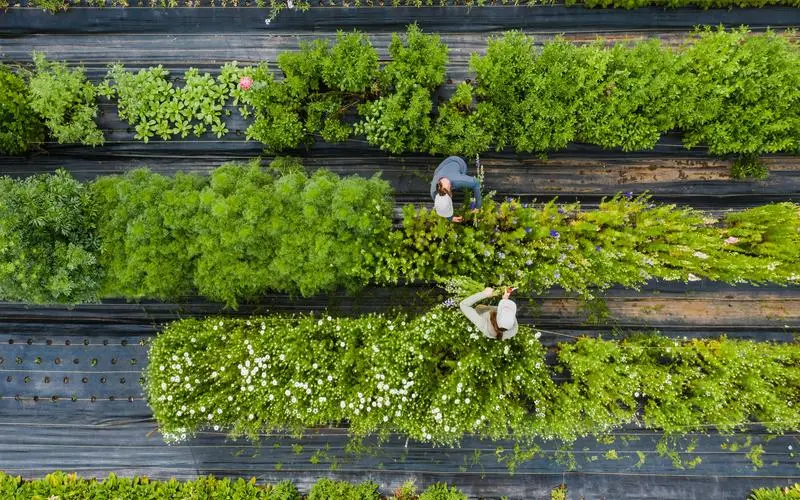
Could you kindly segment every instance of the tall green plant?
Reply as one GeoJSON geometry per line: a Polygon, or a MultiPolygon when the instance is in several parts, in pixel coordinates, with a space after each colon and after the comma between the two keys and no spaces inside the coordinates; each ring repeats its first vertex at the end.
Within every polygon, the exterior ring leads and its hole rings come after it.
{"type": "Polygon", "coordinates": [[[44,141],[44,129],[42,121],[31,106],[31,98],[29,90],[22,78],[14,73],[4,65],[0,64],[0,153],[10,155],[23,153],[27,151],[33,146],[44,141]]]}
{"type": "Polygon", "coordinates": [[[100,263],[105,272],[102,289],[102,296],[135,299],[147,297],[169,299],[186,295],[193,290],[193,278],[197,257],[190,242],[195,238],[193,223],[199,210],[201,189],[208,184],[207,179],[193,174],[178,174],[173,178],[151,173],[144,168],[121,176],[102,176],[91,184],[90,188],[98,208],[98,233],[101,243],[100,263]]]}
{"type": "Polygon", "coordinates": [[[104,141],[103,134],[95,122],[99,111],[96,102],[97,91],[93,84],[87,81],[83,67],[69,69],[65,63],[48,61],[42,52],[33,52],[35,70],[30,80],[31,104],[32,109],[42,116],[51,134],[61,143],[79,143],[93,146],[102,145],[104,141]]]}
{"type": "Polygon", "coordinates": [[[65,171],[59,170],[53,175],[38,175],[19,180],[4,177],[0,178],[0,299],[38,304],[57,303],[71,304],[96,301],[103,272],[98,264],[99,242],[96,231],[97,207],[85,186],[74,180],[65,171]]]}
{"type": "Polygon", "coordinates": [[[496,285],[514,285],[526,290],[543,291],[555,285],[591,297],[594,292],[615,285],[635,288],[651,279],[682,280],[705,278],[732,283],[793,283],[800,277],[800,260],[796,256],[800,214],[794,204],[769,205],[745,211],[726,220],[721,227],[716,227],[717,220],[693,209],[651,204],[647,197],[618,196],[602,202],[597,210],[583,210],[576,204],[559,205],[552,201],[540,208],[525,207],[513,200],[500,203],[487,200],[479,214],[465,214],[468,223],[455,226],[428,210],[405,206],[403,228],[392,233],[378,260],[374,278],[380,283],[397,283],[400,279],[427,281],[461,275],[496,285]],[[741,246],[727,239],[733,233],[742,235],[741,246]]]}
{"type": "Polygon", "coordinates": [[[685,131],[684,140],[686,147],[707,144],[712,154],[740,153],[751,154],[800,151],[800,48],[785,35],[779,35],[772,31],[751,36],[745,27],[729,31],[707,28],[697,33],[694,41],[684,48],[682,55],[689,80],[683,89],[684,99],[692,111],[685,114],[679,125],[685,131]]]}

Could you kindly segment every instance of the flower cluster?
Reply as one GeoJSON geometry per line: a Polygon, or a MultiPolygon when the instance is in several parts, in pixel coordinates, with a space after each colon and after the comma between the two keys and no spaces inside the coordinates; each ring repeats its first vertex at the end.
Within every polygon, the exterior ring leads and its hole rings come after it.
{"type": "Polygon", "coordinates": [[[545,394],[552,392],[552,382],[544,362],[544,351],[529,328],[521,327],[522,334],[507,342],[490,342],[474,333],[474,328],[458,312],[437,308],[417,318],[371,315],[355,319],[305,316],[296,317],[278,316],[240,320],[188,320],[172,323],[153,343],[148,371],[148,398],[167,441],[178,441],[203,428],[254,436],[260,431],[275,428],[299,429],[348,421],[354,435],[404,433],[416,439],[440,443],[452,443],[468,432],[503,438],[511,429],[534,428],[546,411],[545,394]]]}

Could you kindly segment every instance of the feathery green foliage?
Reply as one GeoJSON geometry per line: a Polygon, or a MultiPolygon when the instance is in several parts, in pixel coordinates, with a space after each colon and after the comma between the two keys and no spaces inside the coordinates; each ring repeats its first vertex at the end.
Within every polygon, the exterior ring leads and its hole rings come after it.
{"type": "Polygon", "coordinates": [[[93,146],[102,145],[105,140],[95,121],[99,111],[96,102],[97,91],[94,85],[87,81],[83,67],[69,69],[65,63],[48,61],[42,52],[33,52],[35,71],[30,80],[31,106],[45,121],[51,135],[57,139],[59,143],[79,143],[93,146]]]}
{"type": "Polygon", "coordinates": [[[39,175],[20,180],[4,177],[0,178],[0,299],[20,301],[37,304],[60,303],[71,304],[96,301],[102,273],[98,262],[99,244],[96,229],[97,207],[86,187],[73,179],[65,171],[59,170],[53,175],[39,175]]]}
{"type": "Polygon", "coordinates": [[[4,65],[0,64],[0,154],[14,155],[26,152],[33,146],[44,141],[44,129],[41,119],[32,108],[30,92],[23,79],[11,72],[9,68],[4,65]]]}

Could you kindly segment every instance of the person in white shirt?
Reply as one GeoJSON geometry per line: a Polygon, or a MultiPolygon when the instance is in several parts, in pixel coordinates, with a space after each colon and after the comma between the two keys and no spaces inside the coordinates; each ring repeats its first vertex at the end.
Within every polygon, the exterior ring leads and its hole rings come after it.
{"type": "Polygon", "coordinates": [[[476,293],[464,299],[460,304],[460,309],[465,316],[487,337],[499,340],[505,340],[517,335],[518,327],[516,316],[516,304],[509,299],[512,289],[507,289],[497,306],[489,306],[480,304],[475,307],[472,306],[479,301],[492,297],[494,288],[487,287],[481,292],[476,293]]]}

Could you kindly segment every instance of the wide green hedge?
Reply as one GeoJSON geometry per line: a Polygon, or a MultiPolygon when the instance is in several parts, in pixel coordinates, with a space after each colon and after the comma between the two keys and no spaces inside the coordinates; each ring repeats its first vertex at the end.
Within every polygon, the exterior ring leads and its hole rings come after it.
{"type": "Polygon", "coordinates": [[[748,498],[750,500],[800,500],[800,483],[797,483],[792,486],[788,487],[764,488],[755,489],[748,498]]]}
{"type": "Polygon", "coordinates": [[[800,151],[800,45],[789,36],[771,32],[750,35],[745,27],[729,31],[706,28],[698,31],[677,48],[665,47],[656,39],[608,46],[601,41],[583,46],[558,37],[537,48],[532,37],[515,31],[488,40],[485,55],[472,55],[469,79],[459,83],[450,99],[434,107],[436,92],[445,82],[449,51],[437,35],[424,34],[413,24],[404,36],[394,34],[388,49],[390,60],[382,65],[367,35],[357,32],[339,33],[335,42],[315,40],[278,56],[278,75],[263,64],[242,68],[235,62],[225,64],[216,77],[191,68],[183,75],[184,87],[175,86],[167,70],[160,66],[132,73],[119,64],[111,65],[106,81],[95,91],[79,69],[71,71],[37,57],[37,75],[32,82],[48,124],[58,139],[78,141],[77,130],[86,128],[85,144],[102,144],[102,134],[88,125],[96,112],[95,93],[116,99],[120,116],[134,128],[138,139],[187,137],[212,132],[219,138],[229,132],[224,122],[227,102],[235,104],[249,124],[245,135],[274,152],[307,146],[319,138],[338,143],[354,136],[365,136],[368,143],[395,154],[407,152],[472,155],[492,150],[545,153],[578,142],[631,151],[652,149],[665,132],[680,131],[685,147],[706,146],[711,154],[756,156],[763,153],[800,151]]]}
{"type": "Polygon", "coordinates": [[[417,317],[372,314],[357,318],[282,315],[247,319],[214,318],[173,321],[152,343],[146,377],[146,395],[165,440],[178,441],[206,429],[253,437],[277,429],[295,429],[348,423],[352,436],[398,432],[420,441],[452,445],[468,434],[494,439],[510,438],[525,442],[538,438],[571,441],[584,435],[600,435],[625,425],[636,424],[672,435],[706,430],[711,426],[726,434],[741,429],[753,420],[778,433],[799,428],[800,419],[800,345],[718,339],[679,341],[644,333],[622,341],[587,338],[559,345],[556,365],[549,366],[535,330],[526,326],[510,341],[487,340],[456,310],[439,307],[417,317]],[[567,379],[554,382],[556,373],[567,379]]]}
{"type": "MultiPolygon", "coordinates": [[[[190,499],[217,500],[300,500],[304,498],[311,500],[380,500],[384,497],[378,493],[378,483],[367,481],[357,484],[323,478],[316,482],[307,495],[301,495],[293,483],[286,481],[273,485],[257,485],[254,477],[249,481],[243,480],[218,479],[212,476],[188,481],[156,481],[143,476],[131,478],[118,477],[113,474],[102,480],[81,478],[74,474],[55,472],[42,479],[27,480],[0,472],[0,495],[4,500],[89,499],[181,500],[190,499]]],[[[388,499],[405,500],[466,500],[466,496],[456,488],[436,483],[418,495],[412,483],[407,483],[388,499]]]]}
{"type": "Polygon", "coordinates": [[[308,296],[342,287],[354,290],[369,284],[391,284],[414,281],[479,281],[484,284],[518,286],[523,292],[542,292],[556,285],[588,297],[615,284],[635,288],[651,279],[690,281],[702,278],[730,283],[795,285],[800,277],[800,211],[795,203],[778,203],[726,214],[719,219],[697,210],[653,203],[645,196],[621,195],[603,201],[597,210],[584,210],[576,203],[527,207],[515,200],[487,201],[477,214],[464,213],[465,223],[455,225],[424,208],[404,207],[403,228],[392,229],[391,189],[381,178],[339,177],[323,169],[307,175],[296,161],[281,159],[264,168],[256,162],[224,165],[207,176],[180,174],[170,178],[141,169],[122,176],[101,177],[86,185],[62,172],[23,179],[0,177],[0,299],[39,303],[74,303],[95,301],[102,297],[177,299],[195,291],[233,307],[273,290],[308,296]]]}

